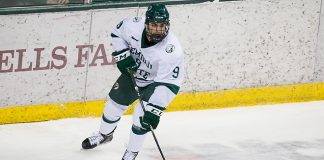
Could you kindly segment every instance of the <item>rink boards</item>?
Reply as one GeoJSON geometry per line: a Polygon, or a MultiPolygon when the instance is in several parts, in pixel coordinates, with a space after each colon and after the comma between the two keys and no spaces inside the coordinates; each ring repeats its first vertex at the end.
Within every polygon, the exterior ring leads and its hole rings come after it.
{"type": "MultiPolygon", "coordinates": [[[[168,107],[168,111],[219,108],[237,106],[317,100],[323,99],[324,65],[324,22],[324,12],[320,12],[323,5],[320,0],[308,1],[296,0],[268,1],[249,0],[234,2],[210,2],[199,4],[168,6],[171,14],[171,30],[176,34],[183,46],[185,53],[185,81],[182,86],[181,91],[172,104],[168,107]]],[[[126,8],[122,9],[108,9],[85,11],[12,15],[1,15],[0,28],[0,123],[10,123],[36,121],[73,117],[99,116],[108,93],[119,73],[111,56],[110,35],[111,29],[125,17],[132,15],[144,15],[146,8],[126,8]]]]}
{"type": "MultiPolygon", "coordinates": [[[[324,100],[324,83],[314,83],[310,84],[303,84],[280,86],[275,86],[252,88],[208,92],[188,93],[180,93],[170,105],[168,106],[167,111],[181,111],[194,110],[211,109],[232,107],[241,106],[250,106],[270,104],[311,101],[320,100],[324,100]]],[[[41,121],[74,117],[78,117],[101,116],[105,100],[97,100],[99,101],[75,102],[40,105],[36,105],[20,107],[16,107],[0,109],[0,124],[26,122],[41,121]]],[[[139,101],[135,101],[124,114],[132,114],[134,105],[139,101]]]]}

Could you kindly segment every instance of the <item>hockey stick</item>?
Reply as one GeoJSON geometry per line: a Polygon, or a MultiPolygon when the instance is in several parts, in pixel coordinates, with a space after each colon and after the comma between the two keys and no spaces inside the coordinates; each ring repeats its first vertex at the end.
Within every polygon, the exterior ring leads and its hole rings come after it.
{"type": "MultiPolygon", "coordinates": [[[[128,71],[131,77],[131,79],[137,93],[139,101],[140,101],[141,107],[143,111],[144,112],[145,112],[145,108],[143,102],[141,98],[140,91],[139,93],[138,87],[135,81],[135,77],[133,73],[128,68],[128,71]]],[[[157,139],[155,134],[151,125],[149,125],[151,133],[152,133],[154,139],[156,144],[163,159],[164,160],[165,160],[165,158],[162,151],[157,139]]]]}

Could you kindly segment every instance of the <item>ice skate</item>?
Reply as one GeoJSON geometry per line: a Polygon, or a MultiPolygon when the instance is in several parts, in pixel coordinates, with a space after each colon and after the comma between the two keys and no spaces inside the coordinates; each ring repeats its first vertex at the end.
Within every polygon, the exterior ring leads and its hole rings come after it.
{"type": "Polygon", "coordinates": [[[126,150],[123,156],[122,160],[135,160],[135,159],[138,154],[138,152],[134,152],[126,150]]]}
{"type": "Polygon", "coordinates": [[[110,142],[113,138],[113,132],[110,133],[106,135],[102,134],[98,132],[98,133],[93,134],[92,136],[85,139],[82,143],[82,148],[85,149],[90,149],[94,148],[99,145],[105,143],[110,142]]]}

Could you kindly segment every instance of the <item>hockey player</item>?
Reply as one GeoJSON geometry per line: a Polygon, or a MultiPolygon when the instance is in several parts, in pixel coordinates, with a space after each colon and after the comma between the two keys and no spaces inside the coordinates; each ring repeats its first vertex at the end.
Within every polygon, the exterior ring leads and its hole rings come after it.
{"type": "Polygon", "coordinates": [[[135,159],[145,139],[146,133],[150,131],[149,125],[155,130],[159,123],[162,113],[174,98],[178,92],[184,77],[184,62],[183,51],[181,46],[177,39],[169,30],[170,25],[169,20],[169,13],[164,4],[153,4],[149,6],[145,17],[133,17],[127,18],[120,22],[113,30],[111,34],[112,39],[113,51],[112,55],[116,62],[121,74],[113,86],[109,93],[109,98],[105,105],[101,122],[99,132],[90,137],[85,139],[82,143],[83,149],[91,149],[103,143],[110,142],[113,138],[113,134],[123,113],[128,107],[132,103],[139,98],[133,84],[130,74],[135,74],[135,80],[145,107],[144,112],[140,103],[136,104],[133,115],[133,123],[128,144],[122,160],[131,160],[135,159]]]}

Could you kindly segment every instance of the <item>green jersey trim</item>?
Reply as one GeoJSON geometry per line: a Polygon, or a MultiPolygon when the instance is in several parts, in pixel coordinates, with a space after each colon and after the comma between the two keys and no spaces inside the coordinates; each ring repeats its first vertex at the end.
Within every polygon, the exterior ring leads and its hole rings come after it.
{"type": "Polygon", "coordinates": [[[111,37],[113,38],[117,38],[118,37],[119,39],[119,36],[118,36],[113,33],[111,33],[111,37]]]}
{"type": "Polygon", "coordinates": [[[148,86],[152,86],[154,88],[158,86],[165,86],[171,90],[174,94],[177,94],[179,92],[180,88],[180,87],[174,84],[166,83],[159,82],[155,82],[151,84],[148,86]]]}

